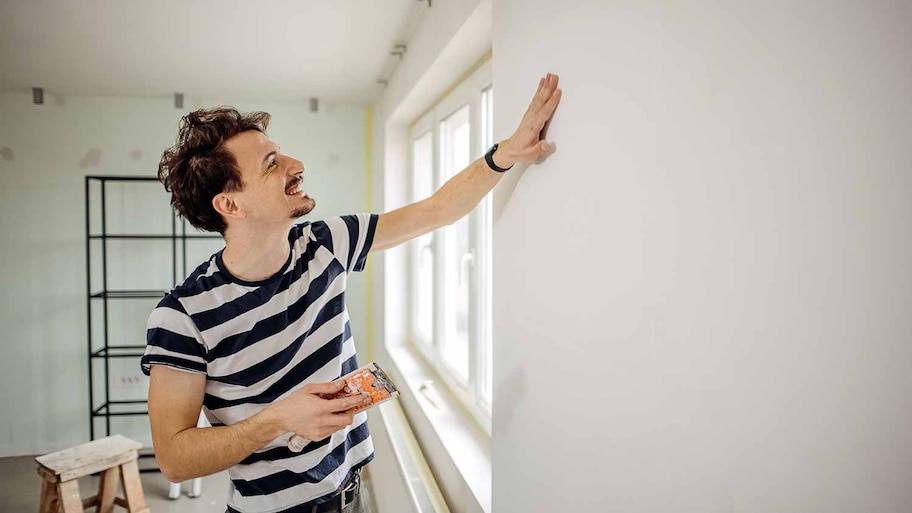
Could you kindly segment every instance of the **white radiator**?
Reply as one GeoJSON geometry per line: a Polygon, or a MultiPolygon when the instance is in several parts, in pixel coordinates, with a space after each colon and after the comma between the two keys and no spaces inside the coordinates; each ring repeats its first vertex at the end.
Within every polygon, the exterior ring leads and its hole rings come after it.
{"type": "Polygon", "coordinates": [[[449,509],[406,418],[399,401],[390,401],[379,406],[369,413],[371,432],[376,454],[375,459],[368,467],[370,478],[372,494],[376,508],[375,513],[402,513],[408,511],[416,513],[449,513],[449,509]]]}

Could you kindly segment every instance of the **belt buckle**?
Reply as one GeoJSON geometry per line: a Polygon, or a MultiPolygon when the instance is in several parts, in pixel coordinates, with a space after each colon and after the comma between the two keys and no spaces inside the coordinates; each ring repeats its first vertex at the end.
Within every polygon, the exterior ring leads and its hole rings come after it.
{"type": "Polygon", "coordinates": [[[346,504],[346,493],[351,492],[357,490],[360,484],[360,468],[354,472],[351,478],[346,486],[344,486],[340,492],[340,513],[344,513],[344,510],[347,505],[351,505],[351,503],[346,504]]]}

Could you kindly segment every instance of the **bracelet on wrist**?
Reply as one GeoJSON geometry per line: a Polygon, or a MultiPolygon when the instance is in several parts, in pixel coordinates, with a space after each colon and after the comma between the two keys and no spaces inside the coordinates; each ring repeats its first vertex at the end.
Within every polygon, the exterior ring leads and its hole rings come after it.
{"type": "Polygon", "coordinates": [[[507,168],[502,168],[496,165],[493,160],[493,155],[497,150],[499,146],[499,143],[495,143],[487,152],[484,157],[487,164],[492,170],[498,172],[502,173],[507,171],[513,167],[513,165],[507,168]]]}

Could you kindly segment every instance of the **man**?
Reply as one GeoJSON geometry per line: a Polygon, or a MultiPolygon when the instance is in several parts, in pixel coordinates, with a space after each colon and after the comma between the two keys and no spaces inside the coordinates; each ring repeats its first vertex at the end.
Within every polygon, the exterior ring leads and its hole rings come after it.
{"type": "Polygon", "coordinates": [[[514,163],[533,163],[552,149],[540,137],[561,97],[556,74],[544,77],[516,132],[442,186],[432,197],[382,215],[364,214],[293,224],[316,206],[303,187],[304,164],[287,155],[265,135],[268,113],[241,114],[233,109],[200,110],[183,117],[177,144],[163,154],[158,173],[178,213],[199,229],[222,233],[226,246],[165,297],[150,316],[142,369],[151,376],[148,402],[154,449],[162,472],[173,483],[229,469],[230,480],[228,510],[245,512],[352,511],[350,504],[357,496],[359,470],[374,457],[364,412],[352,412],[368,398],[325,399],[343,387],[337,379],[358,367],[343,294],[348,273],[363,270],[368,253],[384,250],[454,222],[470,212],[514,163]],[[300,454],[290,451],[285,443],[293,433],[311,441],[300,454]],[[201,407],[213,427],[196,428],[201,407]]]}

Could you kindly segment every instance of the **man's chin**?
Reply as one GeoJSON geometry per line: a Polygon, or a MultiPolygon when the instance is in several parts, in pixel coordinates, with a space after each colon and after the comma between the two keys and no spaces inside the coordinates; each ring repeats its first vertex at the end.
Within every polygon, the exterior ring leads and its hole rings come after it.
{"type": "Polygon", "coordinates": [[[315,207],[315,202],[312,198],[306,197],[305,202],[306,204],[293,210],[290,215],[290,219],[296,219],[300,217],[304,216],[310,213],[315,207]]]}

